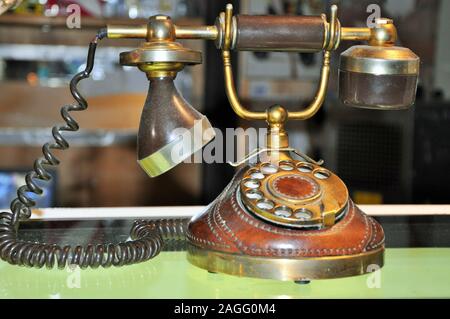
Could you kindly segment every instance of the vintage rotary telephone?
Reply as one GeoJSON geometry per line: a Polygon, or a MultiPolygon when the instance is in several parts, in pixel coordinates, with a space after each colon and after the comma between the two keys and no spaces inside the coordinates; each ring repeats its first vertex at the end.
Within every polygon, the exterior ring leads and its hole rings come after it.
{"type": "Polygon", "coordinates": [[[364,274],[371,265],[383,266],[384,231],[377,222],[360,211],[350,199],[346,186],[336,175],[305,155],[291,148],[284,127],[286,120],[304,120],[313,116],[324,102],[330,71],[330,54],[343,41],[367,41],[368,45],[354,46],[341,54],[339,73],[339,96],[344,103],[361,107],[381,109],[400,109],[408,107],[414,103],[419,70],[419,58],[408,49],[394,46],[398,34],[391,20],[379,19],[375,28],[343,28],[337,18],[337,7],[333,4],[329,20],[324,16],[268,16],[234,15],[230,4],[213,26],[187,27],[174,25],[168,16],[152,16],[144,26],[110,26],[101,30],[90,44],[86,68],[71,80],[70,89],[77,103],[62,107],[61,114],[67,124],[53,127],[54,142],[43,145],[43,156],[35,161],[34,169],[26,177],[26,184],[18,189],[18,196],[11,204],[11,211],[0,214],[0,253],[2,259],[12,264],[36,267],[63,267],[68,264],[76,264],[82,267],[117,266],[145,261],[157,255],[166,240],[187,240],[189,262],[212,272],[222,272],[234,275],[291,280],[332,278],[364,274]],[[267,147],[250,153],[239,165],[243,166],[218,198],[190,221],[183,219],[136,221],[131,232],[131,240],[124,243],[80,246],[59,246],[55,244],[25,242],[16,237],[20,220],[29,218],[34,202],[27,196],[28,192],[43,193],[34,180],[47,180],[51,178],[45,167],[60,163],[50,150],[70,147],[60,132],[78,130],[78,124],[68,113],[87,109],[87,103],[77,89],[78,82],[89,76],[93,68],[95,51],[98,41],[104,38],[139,38],[145,40],[138,49],[120,54],[120,64],[136,66],[147,75],[151,86],[142,114],[138,137],[138,161],[149,176],[157,176],[167,171],[201,148],[214,137],[209,121],[189,105],[176,90],[173,80],[185,65],[201,63],[201,53],[184,47],[176,39],[201,39],[214,41],[222,53],[227,96],[233,109],[241,118],[268,122],[267,147]],[[319,86],[314,101],[301,111],[289,111],[279,105],[270,106],[265,113],[247,110],[240,102],[235,89],[231,64],[230,50],[324,52],[319,86]],[[196,135],[192,130],[197,123],[210,134],[196,135]],[[174,133],[177,128],[185,128],[185,134],[174,133]],[[250,158],[257,158],[256,164],[247,163],[250,158]],[[174,149],[178,149],[177,156],[173,156],[174,149]]]}

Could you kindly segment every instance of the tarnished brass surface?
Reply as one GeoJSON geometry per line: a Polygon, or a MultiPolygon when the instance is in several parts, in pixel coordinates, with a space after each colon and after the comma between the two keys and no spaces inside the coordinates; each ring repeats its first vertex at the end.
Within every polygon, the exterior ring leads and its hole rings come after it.
{"type": "Polygon", "coordinates": [[[340,37],[342,41],[368,41],[369,45],[376,46],[393,46],[397,39],[397,31],[392,19],[380,18],[375,21],[376,25],[372,28],[342,27],[341,28],[340,33],[340,37]]]}
{"type": "Polygon", "coordinates": [[[339,70],[339,97],[344,104],[357,107],[384,110],[397,110],[409,108],[415,101],[420,65],[420,58],[407,48],[394,46],[397,36],[397,31],[391,19],[376,19],[376,26],[370,29],[370,34],[368,39],[369,45],[359,45],[351,47],[341,54],[339,70]]]}
{"type": "MultiPolygon", "coordinates": [[[[136,66],[149,75],[152,76],[151,72],[156,72],[156,76],[160,76],[165,75],[160,72],[177,72],[181,70],[185,64],[200,64],[202,61],[201,52],[189,49],[176,41],[176,28],[170,17],[158,15],[150,17],[146,31],[146,42],[143,42],[139,48],[129,52],[124,52],[120,54],[120,63],[123,65],[136,66]]],[[[168,73],[169,77],[174,74],[168,73]]],[[[108,32],[112,31],[109,28],[108,32]]],[[[127,30],[131,33],[133,31],[127,30]]]]}
{"type": "Polygon", "coordinates": [[[175,25],[176,38],[181,39],[194,39],[215,40],[218,36],[218,30],[215,25],[211,26],[179,26],[175,25]]]}
{"type": "Polygon", "coordinates": [[[339,19],[337,17],[337,12],[338,8],[337,5],[332,5],[330,8],[330,22],[326,21],[326,15],[325,18],[325,22],[326,26],[325,31],[325,36],[323,45],[323,49],[327,51],[331,51],[336,49],[340,43],[340,39],[341,27],[339,19]]]}
{"type": "Polygon", "coordinates": [[[107,37],[111,39],[123,39],[130,38],[145,39],[147,36],[147,25],[134,26],[124,25],[107,25],[107,37]]]}
{"type": "Polygon", "coordinates": [[[280,105],[274,105],[266,109],[266,121],[269,128],[266,137],[266,144],[267,148],[274,149],[280,149],[289,147],[289,141],[288,134],[285,129],[285,124],[288,118],[288,113],[286,109],[280,105]]]}
{"type": "Polygon", "coordinates": [[[337,278],[360,275],[374,271],[375,268],[381,268],[384,263],[384,248],[364,253],[352,255],[300,258],[282,258],[256,257],[239,254],[233,254],[203,249],[189,243],[188,248],[187,258],[190,263],[196,266],[212,272],[219,272],[237,276],[262,278],[288,281],[309,280],[337,278]]]}
{"type": "Polygon", "coordinates": [[[344,183],[333,173],[326,169],[314,164],[290,159],[283,159],[276,163],[266,162],[258,163],[245,173],[240,183],[240,199],[246,208],[259,217],[270,222],[289,227],[306,228],[310,227],[323,228],[332,226],[345,212],[348,201],[348,191],[344,183]]]}
{"type": "Polygon", "coordinates": [[[232,40],[232,21],[233,15],[232,11],[233,9],[232,5],[228,4],[226,8],[224,19],[224,42],[222,51],[222,55],[224,67],[225,84],[225,88],[227,96],[231,106],[236,114],[241,117],[245,119],[252,120],[262,120],[266,119],[266,112],[257,112],[251,111],[244,107],[241,103],[237,94],[235,86],[233,73],[232,69],[231,54],[230,52],[232,40]]]}
{"type": "Polygon", "coordinates": [[[350,48],[341,54],[339,70],[339,97],[344,104],[357,107],[384,110],[397,110],[409,108],[415,101],[420,65],[420,58],[407,48],[392,46],[382,46],[360,45],[350,48]]]}
{"type": "Polygon", "coordinates": [[[172,62],[177,63],[194,64],[198,64],[202,62],[201,52],[189,49],[176,42],[143,42],[139,48],[129,52],[124,52],[120,54],[120,61],[121,65],[138,66],[141,64],[149,64],[162,62],[167,63],[172,62]]]}
{"type": "Polygon", "coordinates": [[[288,111],[288,119],[297,120],[305,120],[310,118],[316,114],[319,110],[325,100],[326,92],[328,85],[329,78],[330,72],[330,58],[331,54],[330,51],[324,51],[319,85],[314,98],[312,102],[304,109],[300,111],[288,111]]]}
{"type": "Polygon", "coordinates": [[[370,40],[371,32],[370,28],[366,28],[346,27],[341,27],[341,35],[340,37],[341,41],[366,41],[370,40]]]}
{"type": "Polygon", "coordinates": [[[397,39],[397,32],[396,28],[393,23],[393,20],[385,18],[380,18],[375,20],[376,26],[370,29],[369,45],[376,46],[393,46],[397,39]]]}
{"type": "Polygon", "coordinates": [[[408,48],[392,46],[388,47],[373,46],[367,45],[357,45],[348,49],[341,54],[340,65],[339,69],[345,71],[374,74],[377,75],[416,75],[419,73],[420,63],[420,58],[416,55],[408,48]]]}
{"type": "MultiPolygon", "coordinates": [[[[215,25],[211,26],[181,26],[175,25],[175,34],[177,39],[194,39],[215,40],[218,36],[219,30],[215,25]]],[[[117,25],[107,25],[107,37],[113,39],[130,38],[143,39],[147,38],[148,32],[148,26],[146,25],[137,26],[117,25]]]]}

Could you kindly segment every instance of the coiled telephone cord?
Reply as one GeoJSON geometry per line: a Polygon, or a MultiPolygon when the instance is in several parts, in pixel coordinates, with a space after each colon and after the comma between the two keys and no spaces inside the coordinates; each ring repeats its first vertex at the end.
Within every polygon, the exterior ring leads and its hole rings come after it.
{"type": "Polygon", "coordinates": [[[31,209],[36,203],[27,195],[31,192],[42,196],[43,190],[37,185],[36,180],[49,181],[52,177],[45,167],[59,165],[60,161],[52,152],[52,150],[65,150],[69,148],[69,142],[61,135],[63,131],[76,132],[80,127],[69,112],[86,110],[88,106],[87,101],[83,98],[78,90],[77,86],[80,81],[89,77],[92,71],[94,64],[95,53],[98,41],[106,37],[106,30],[102,29],[90,43],[85,70],[75,75],[70,83],[70,91],[76,102],[70,105],[66,105],[61,108],[61,115],[65,122],[63,126],[57,125],[52,128],[53,142],[44,144],[42,150],[43,156],[35,160],[33,170],[26,174],[25,184],[17,189],[17,196],[11,203],[9,212],[0,212],[0,255],[1,259],[11,264],[16,265],[40,268],[44,267],[51,268],[56,267],[63,268],[67,265],[77,265],[82,268],[90,267],[95,268],[99,267],[122,266],[146,261],[158,255],[161,250],[165,240],[184,240],[187,219],[166,219],[142,221],[135,221],[130,234],[131,240],[119,243],[77,245],[73,246],[68,245],[62,246],[56,244],[29,242],[18,239],[18,232],[20,221],[31,217],[31,209]]]}

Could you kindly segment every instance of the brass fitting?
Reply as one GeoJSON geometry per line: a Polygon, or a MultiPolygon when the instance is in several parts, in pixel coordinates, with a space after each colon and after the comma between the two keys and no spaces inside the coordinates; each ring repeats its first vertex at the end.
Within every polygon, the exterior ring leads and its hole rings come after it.
{"type": "Polygon", "coordinates": [[[174,25],[170,17],[162,15],[157,15],[149,18],[147,29],[147,34],[146,38],[148,42],[158,42],[169,41],[173,42],[176,40],[175,29],[174,25]]]}
{"type": "Polygon", "coordinates": [[[266,138],[266,142],[267,148],[272,149],[286,148],[290,146],[289,145],[288,135],[285,129],[285,124],[288,118],[288,111],[283,107],[279,105],[274,105],[269,107],[266,111],[266,121],[269,127],[268,133],[266,138]]]}
{"type": "Polygon", "coordinates": [[[120,63],[123,65],[136,66],[142,71],[146,73],[148,78],[157,77],[175,77],[177,73],[183,69],[186,64],[197,64],[201,63],[201,52],[192,50],[184,46],[176,41],[176,29],[170,17],[161,15],[150,17],[147,25],[146,40],[138,49],[128,52],[124,52],[120,54],[120,63]]]}
{"type": "Polygon", "coordinates": [[[381,18],[376,20],[376,27],[370,29],[370,34],[369,45],[376,46],[394,46],[397,39],[397,31],[395,25],[393,24],[393,20],[385,18],[381,18]]]}

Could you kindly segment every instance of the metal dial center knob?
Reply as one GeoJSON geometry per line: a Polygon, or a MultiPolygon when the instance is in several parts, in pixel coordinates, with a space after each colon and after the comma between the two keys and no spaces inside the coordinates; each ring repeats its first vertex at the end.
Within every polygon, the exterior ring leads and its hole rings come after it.
{"type": "Polygon", "coordinates": [[[283,199],[287,198],[296,201],[301,201],[310,199],[316,196],[320,193],[320,187],[317,182],[308,177],[295,174],[287,174],[285,175],[277,176],[269,181],[268,186],[269,191],[276,197],[283,199]]]}

